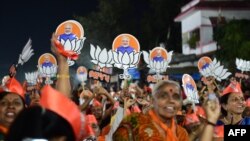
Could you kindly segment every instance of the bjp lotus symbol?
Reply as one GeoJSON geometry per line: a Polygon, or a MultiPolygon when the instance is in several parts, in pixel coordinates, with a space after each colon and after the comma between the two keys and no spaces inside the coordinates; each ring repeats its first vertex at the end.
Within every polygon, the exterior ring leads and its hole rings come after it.
{"type": "Polygon", "coordinates": [[[56,30],[56,34],[58,35],[58,40],[54,41],[57,48],[60,53],[68,58],[68,62],[69,66],[71,66],[75,64],[75,62],[71,60],[77,60],[82,48],[83,48],[84,42],[86,38],[82,36],[84,36],[84,32],[83,28],[79,22],[73,20],[69,20],[62,23],[58,26],[56,30]]]}
{"type": "Polygon", "coordinates": [[[108,67],[112,67],[113,62],[114,64],[113,60],[113,57],[112,52],[110,49],[108,52],[106,48],[105,48],[101,50],[101,48],[99,46],[95,47],[95,46],[91,44],[90,47],[91,47],[90,50],[90,54],[92,59],[91,62],[95,64],[96,65],[97,65],[101,68],[108,67]]]}
{"type": "Polygon", "coordinates": [[[169,66],[170,61],[171,63],[173,51],[167,52],[167,50],[161,47],[155,47],[154,49],[149,51],[149,53],[145,51],[143,51],[144,61],[148,64],[147,67],[153,70],[156,74],[156,79],[160,80],[161,78],[160,73],[164,73],[169,66]]]}
{"type": "Polygon", "coordinates": [[[123,69],[123,74],[121,74],[119,75],[120,79],[128,79],[132,77],[129,75],[128,70],[130,68],[135,68],[139,62],[141,52],[140,51],[140,45],[138,41],[133,35],[127,34],[121,34],[115,38],[113,42],[112,49],[114,64],[114,66],[120,69],[123,69]]]}
{"type": "Polygon", "coordinates": [[[231,74],[231,72],[228,72],[228,69],[225,69],[223,65],[221,65],[219,61],[218,62],[216,58],[215,57],[213,61],[208,57],[205,56],[205,57],[200,58],[198,62],[198,66],[199,72],[200,72],[202,76],[207,77],[211,76],[215,78],[217,81],[221,81],[228,78],[231,74]]]}
{"type": "Polygon", "coordinates": [[[37,71],[33,72],[29,72],[25,73],[25,79],[26,79],[28,84],[32,85],[36,85],[37,81],[38,73],[37,71]]]}
{"type": "Polygon", "coordinates": [[[39,75],[42,77],[46,78],[46,79],[45,83],[47,84],[51,84],[54,82],[49,78],[55,77],[57,72],[57,62],[55,58],[52,54],[48,53],[46,53],[42,55],[39,58],[38,63],[38,67],[39,75]]]}

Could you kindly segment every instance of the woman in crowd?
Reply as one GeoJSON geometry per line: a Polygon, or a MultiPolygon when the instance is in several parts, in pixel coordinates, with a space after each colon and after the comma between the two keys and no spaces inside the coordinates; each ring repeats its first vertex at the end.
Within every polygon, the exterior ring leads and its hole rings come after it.
{"type": "Polygon", "coordinates": [[[81,134],[83,130],[83,124],[81,120],[81,115],[77,105],[76,105],[69,99],[63,94],[55,90],[49,86],[45,86],[42,91],[41,98],[41,106],[33,106],[24,110],[17,118],[12,125],[6,138],[6,140],[11,141],[29,141],[37,139],[43,139],[44,141],[48,140],[59,141],[77,141],[81,139],[83,134],[81,134]]]}
{"type": "Polygon", "coordinates": [[[175,141],[179,140],[184,141],[188,141],[189,137],[187,131],[182,127],[177,124],[174,119],[177,113],[181,109],[182,103],[182,98],[180,94],[180,88],[179,84],[173,81],[160,81],[155,87],[153,91],[153,102],[154,108],[146,114],[140,113],[135,113],[128,116],[124,119],[120,126],[115,133],[112,140],[133,140],[137,141],[142,140],[152,140],[157,141],[168,140],[175,141]]]}
{"type": "Polygon", "coordinates": [[[70,126],[65,119],[64,119],[55,113],[49,110],[46,110],[39,106],[34,106],[29,108],[20,114],[20,115],[14,123],[10,130],[9,134],[6,139],[6,140],[11,141],[16,141],[18,140],[22,141],[27,141],[33,139],[45,139],[58,141],[67,140],[75,140],[73,132],[70,126]]]}
{"type": "Polygon", "coordinates": [[[222,106],[222,110],[223,118],[222,117],[219,121],[220,124],[229,125],[250,125],[250,118],[248,117],[244,118],[243,119],[242,114],[246,107],[246,102],[243,95],[240,85],[235,85],[232,83],[230,83],[228,87],[224,89],[223,94],[220,99],[220,102],[222,106]]]}
{"type": "Polygon", "coordinates": [[[5,138],[3,137],[7,134],[8,130],[12,123],[20,112],[24,109],[25,109],[24,92],[24,91],[20,83],[13,77],[14,78],[9,78],[4,86],[1,87],[0,94],[0,136],[0,140],[5,138]]]}
{"type": "Polygon", "coordinates": [[[94,97],[93,103],[90,107],[90,111],[96,118],[98,122],[98,124],[100,128],[101,129],[108,125],[110,121],[110,119],[113,109],[114,103],[115,105],[115,99],[114,101],[113,97],[108,93],[109,92],[102,87],[98,86],[94,88],[93,92],[95,95],[95,99],[94,97]],[[108,107],[103,108],[106,100],[110,101],[111,105],[108,107]]]}

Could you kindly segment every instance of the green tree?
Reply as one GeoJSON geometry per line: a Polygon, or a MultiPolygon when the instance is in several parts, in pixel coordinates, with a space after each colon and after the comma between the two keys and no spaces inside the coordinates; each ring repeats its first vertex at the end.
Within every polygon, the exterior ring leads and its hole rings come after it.
{"type": "Polygon", "coordinates": [[[233,20],[228,23],[222,26],[217,27],[217,28],[214,35],[215,39],[220,47],[220,49],[216,54],[217,57],[222,61],[226,63],[231,70],[235,70],[235,60],[236,58],[240,58],[248,60],[250,60],[250,21],[248,20],[233,20]]]}

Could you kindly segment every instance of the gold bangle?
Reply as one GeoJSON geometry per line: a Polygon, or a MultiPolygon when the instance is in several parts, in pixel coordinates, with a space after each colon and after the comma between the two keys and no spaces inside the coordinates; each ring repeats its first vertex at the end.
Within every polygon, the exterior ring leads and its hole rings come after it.
{"type": "Polygon", "coordinates": [[[70,78],[70,75],[64,74],[57,74],[57,78],[70,78]]]}

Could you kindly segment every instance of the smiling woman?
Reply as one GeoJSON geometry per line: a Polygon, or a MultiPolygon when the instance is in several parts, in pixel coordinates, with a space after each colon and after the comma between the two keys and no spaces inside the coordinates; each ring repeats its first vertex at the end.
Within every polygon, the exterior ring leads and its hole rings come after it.
{"type": "Polygon", "coordinates": [[[17,114],[24,108],[24,104],[22,100],[17,94],[11,93],[2,93],[0,97],[0,124],[6,127],[9,127],[14,120],[17,114]]]}
{"type": "Polygon", "coordinates": [[[5,136],[8,130],[8,129],[17,116],[25,107],[24,96],[24,92],[21,86],[18,81],[13,78],[9,78],[11,79],[7,80],[6,85],[1,88],[0,89],[0,140],[4,139],[5,136]]]}
{"type": "Polygon", "coordinates": [[[153,90],[153,109],[149,110],[149,112],[145,114],[139,113],[132,114],[124,119],[120,126],[115,133],[112,140],[128,140],[133,141],[148,140],[161,141],[165,140],[178,141],[176,140],[184,141],[188,141],[188,134],[186,130],[182,127],[177,124],[174,119],[177,114],[177,111],[180,110],[182,103],[182,98],[180,94],[180,87],[178,83],[173,81],[164,81],[158,82],[153,90]]]}
{"type": "Polygon", "coordinates": [[[173,82],[169,83],[165,83],[161,82],[164,84],[161,84],[157,85],[153,93],[154,103],[154,110],[161,119],[162,120],[170,125],[171,118],[173,118],[177,113],[177,111],[181,109],[182,102],[182,98],[180,94],[180,88],[178,84],[173,82]]]}

